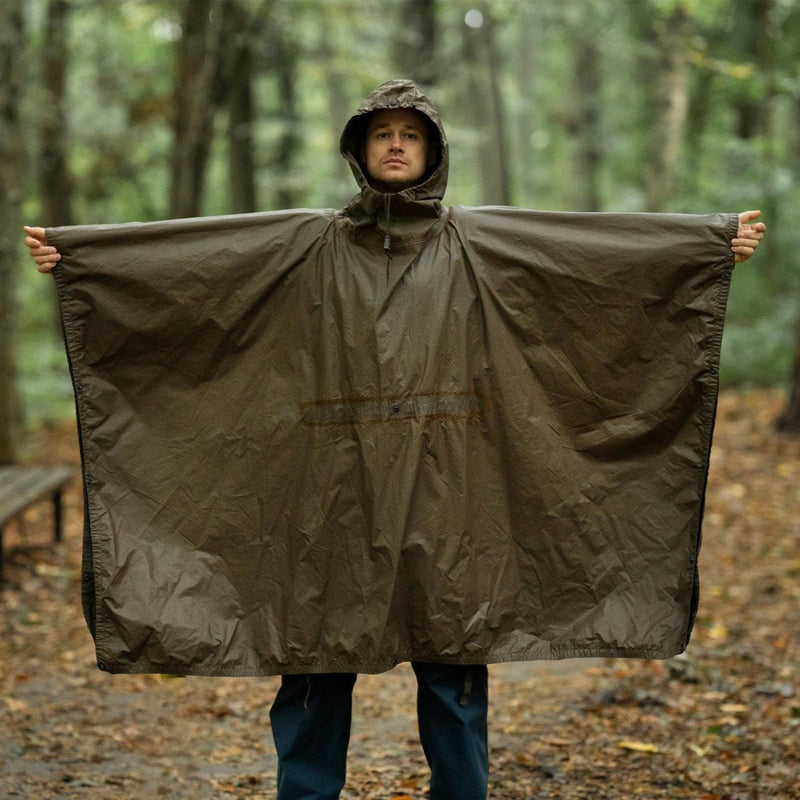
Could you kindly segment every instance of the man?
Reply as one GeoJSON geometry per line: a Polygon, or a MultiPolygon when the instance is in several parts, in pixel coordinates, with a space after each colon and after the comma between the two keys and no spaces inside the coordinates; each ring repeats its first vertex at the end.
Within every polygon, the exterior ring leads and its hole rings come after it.
{"type": "MultiPolygon", "coordinates": [[[[419,734],[431,769],[431,800],[485,798],[487,789],[487,664],[497,660],[611,653],[660,657],[684,645],[691,623],[692,576],[682,551],[664,568],[673,544],[644,560],[635,548],[629,554],[615,522],[633,502],[622,487],[646,492],[648,473],[690,472],[691,499],[672,502],[673,487],[660,506],[687,505],[686,520],[653,523],[643,538],[652,542],[664,528],[691,532],[697,520],[713,397],[714,352],[721,319],[725,235],[737,263],[751,257],[765,231],[755,210],[723,223],[604,215],[587,235],[588,215],[540,216],[512,209],[462,210],[442,207],[448,161],[446,139],[434,107],[412,82],[394,80],[376,89],[345,126],[340,145],[359,185],[360,195],[341,213],[271,215],[263,221],[285,243],[276,257],[259,255],[259,271],[274,274],[256,287],[222,287],[228,268],[207,281],[226,302],[190,309],[174,329],[167,318],[183,314],[184,292],[164,283],[164,267],[140,266],[147,286],[131,300],[148,302],[142,322],[118,314],[140,262],[126,240],[143,232],[126,228],[117,245],[125,263],[116,271],[90,248],[107,234],[55,231],[52,244],[42,228],[27,228],[27,245],[41,272],[52,271],[64,252],[76,265],[58,279],[85,440],[91,527],[116,514],[120,529],[140,514],[134,533],[143,549],[149,520],[166,515],[180,531],[181,582],[207,587],[219,571],[238,603],[229,637],[212,650],[196,631],[164,658],[152,643],[173,641],[191,613],[197,591],[172,614],[168,600],[143,621],[108,613],[113,586],[128,582],[138,597],[165,592],[149,571],[132,570],[101,553],[110,532],[89,539],[94,552],[90,624],[100,615],[105,638],[129,637],[107,656],[118,670],[194,671],[202,658],[202,674],[285,674],[270,715],[279,759],[279,800],[336,799],[344,785],[352,690],[358,671],[378,671],[410,659],[418,679],[419,734]],[[204,350],[223,353],[224,365],[193,350],[186,369],[181,351],[161,381],[148,371],[146,387],[200,373],[204,405],[216,402],[208,377],[243,372],[241,362],[227,359],[231,341],[242,351],[256,328],[269,338],[258,367],[269,376],[268,393],[242,438],[225,426],[225,449],[247,449],[253,430],[266,431],[270,461],[251,449],[246,468],[270,486],[257,524],[249,511],[234,528],[268,529],[251,553],[270,552],[258,569],[225,567],[241,538],[214,549],[214,529],[185,549],[196,528],[219,523],[217,510],[190,529],[181,526],[200,498],[180,511],[169,504],[191,489],[170,477],[163,504],[142,510],[134,503],[155,491],[146,472],[181,457],[196,435],[160,431],[177,442],[123,481],[123,493],[104,497],[121,467],[106,468],[104,449],[117,449],[104,432],[112,412],[95,409],[120,395],[136,412],[111,428],[127,431],[147,419],[123,455],[128,461],[163,446],[146,431],[159,426],[165,407],[138,389],[142,375],[120,371],[163,358],[158,348],[188,329],[203,330],[204,350]],[[642,634],[620,609],[641,601],[615,598],[618,580],[682,606],[670,643],[659,651],[660,621],[642,634]],[[627,401],[628,388],[597,374],[636,371],[636,382],[648,385],[649,366],[674,355],[667,374],[689,370],[655,400],[627,401]],[[124,330],[118,353],[95,325],[106,303],[80,299],[111,287],[115,309],[104,331],[124,330]],[[659,573],[680,572],[677,587],[652,585],[633,571],[642,560],[658,561],[659,573]],[[646,239],[645,260],[656,276],[642,276],[621,238],[646,239]],[[570,332],[547,299],[570,319],[574,305],[586,306],[590,319],[570,332]],[[674,304],[699,311],[674,338],[674,304]],[[630,474],[627,464],[642,450],[660,467],[630,474]],[[664,283],[672,242],[687,265],[664,283]],[[562,276],[552,264],[565,248],[579,261],[562,276]],[[304,607],[279,604],[275,587],[304,596],[304,607]],[[613,564],[583,565],[619,541],[613,564]],[[698,258],[698,281],[689,276],[691,247],[709,253],[698,258]],[[256,616],[261,621],[241,644],[242,629],[256,616]],[[686,427],[697,431],[689,442],[672,443],[686,427]],[[622,510],[603,499],[610,492],[624,498],[622,510]],[[663,397],[694,397],[684,409],[663,397]],[[630,293],[632,312],[614,308],[630,293]],[[249,585],[260,581],[257,600],[248,599],[249,585]],[[550,529],[537,545],[523,538],[550,529]],[[663,321],[654,318],[654,306],[667,307],[663,321]],[[615,250],[607,263],[593,251],[615,250]],[[673,403],[655,423],[658,405],[673,403]],[[597,535],[610,528],[612,544],[597,535]],[[291,379],[305,370],[300,389],[291,379]]],[[[195,496],[205,499],[224,479],[239,506],[249,498],[226,479],[243,459],[231,456],[195,496]]],[[[170,547],[156,542],[163,561],[170,547]]],[[[636,517],[633,530],[651,523],[636,517]]]]}

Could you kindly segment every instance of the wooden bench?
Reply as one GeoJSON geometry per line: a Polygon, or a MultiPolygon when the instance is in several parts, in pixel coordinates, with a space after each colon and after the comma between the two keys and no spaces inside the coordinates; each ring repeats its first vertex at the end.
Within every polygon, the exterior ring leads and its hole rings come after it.
{"type": "Polygon", "coordinates": [[[69,467],[32,467],[4,466],[0,469],[0,579],[2,575],[3,558],[2,541],[3,527],[13,518],[30,506],[39,501],[49,497],[53,502],[54,541],[61,541],[63,534],[62,507],[62,496],[63,488],[73,475],[73,469],[69,467]]]}

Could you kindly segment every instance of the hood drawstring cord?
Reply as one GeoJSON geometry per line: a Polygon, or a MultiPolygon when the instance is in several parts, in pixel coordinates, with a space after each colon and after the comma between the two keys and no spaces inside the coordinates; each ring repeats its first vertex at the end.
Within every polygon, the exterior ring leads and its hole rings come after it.
{"type": "Polygon", "coordinates": [[[391,205],[391,194],[384,194],[385,233],[383,248],[387,258],[386,265],[386,282],[388,288],[390,277],[391,253],[390,219],[391,205]]]}

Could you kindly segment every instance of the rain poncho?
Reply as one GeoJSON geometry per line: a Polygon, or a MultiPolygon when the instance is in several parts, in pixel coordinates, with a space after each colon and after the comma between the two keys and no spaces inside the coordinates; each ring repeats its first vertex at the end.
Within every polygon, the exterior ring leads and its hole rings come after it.
{"type": "Polygon", "coordinates": [[[395,80],[375,91],[349,122],[341,139],[361,191],[345,210],[298,210],[137,224],[49,229],[47,235],[63,256],[55,272],[77,406],[85,490],[84,605],[102,670],[238,676],[325,671],[377,672],[405,660],[469,663],[590,656],[668,657],[686,648],[697,603],[697,557],[717,391],[719,354],[737,215],[568,214],[499,207],[443,207],[448,163],[447,142],[436,111],[413,83],[395,80]],[[421,109],[439,132],[439,161],[417,186],[387,196],[368,186],[359,158],[365,115],[379,107],[421,109]]]}

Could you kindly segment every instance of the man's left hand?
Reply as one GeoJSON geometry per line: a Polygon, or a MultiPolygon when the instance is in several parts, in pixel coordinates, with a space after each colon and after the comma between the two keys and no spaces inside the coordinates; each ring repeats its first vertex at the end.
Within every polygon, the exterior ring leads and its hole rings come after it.
{"type": "Polygon", "coordinates": [[[739,224],[736,238],[731,241],[731,248],[735,255],[735,262],[740,263],[751,257],[764,235],[766,228],[764,222],[751,223],[760,216],[760,210],[751,210],[739,213],[739,224]]]}

